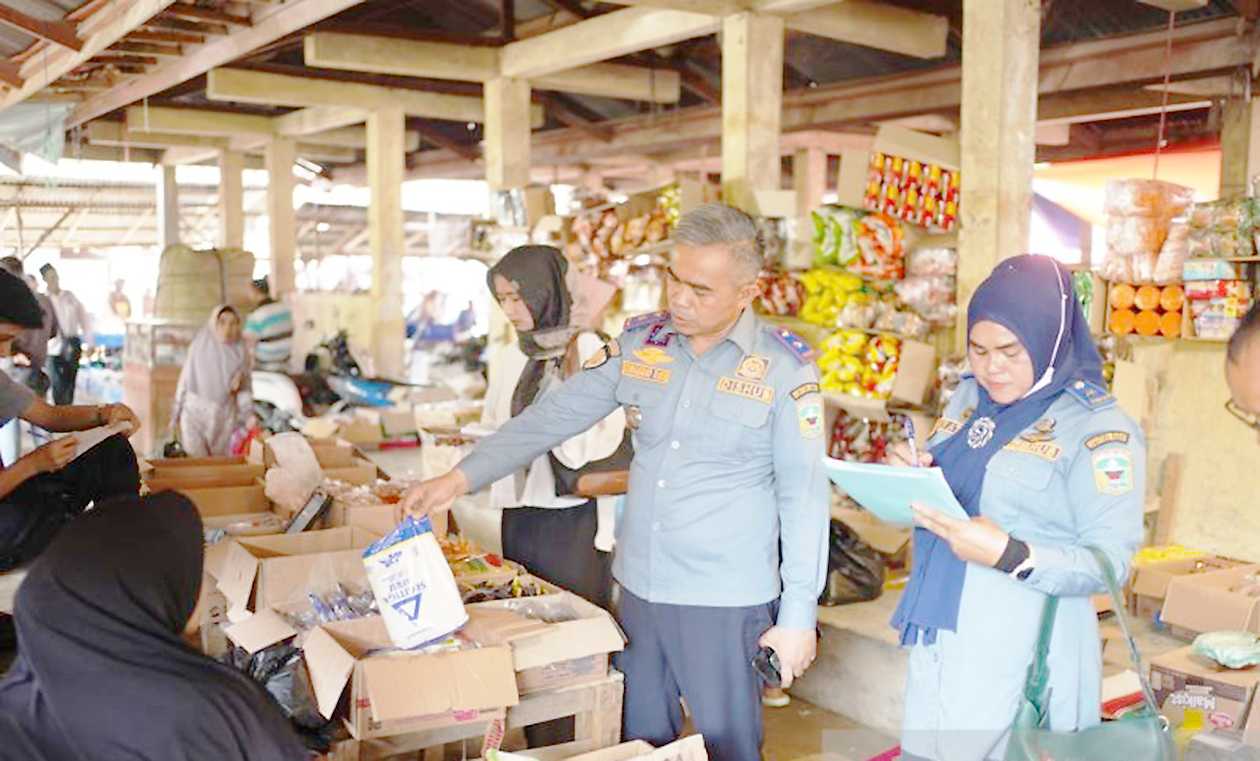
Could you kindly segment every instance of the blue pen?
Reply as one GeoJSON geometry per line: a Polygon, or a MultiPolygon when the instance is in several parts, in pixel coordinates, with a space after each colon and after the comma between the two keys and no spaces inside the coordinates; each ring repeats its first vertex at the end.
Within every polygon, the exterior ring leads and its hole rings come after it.
{"type": "Polygon", "coordinates": [[[902,415],[903,426],[903,433],[907,438],[912,459],[911,467],[919,467],[920,462],[919,457],[916,440],[916,431],[912,420],[909,415],[902,415]]]}

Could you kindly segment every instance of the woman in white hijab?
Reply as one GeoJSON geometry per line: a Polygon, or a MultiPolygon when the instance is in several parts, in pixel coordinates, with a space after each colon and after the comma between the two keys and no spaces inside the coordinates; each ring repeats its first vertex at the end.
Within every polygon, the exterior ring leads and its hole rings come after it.
{"type": "Polygon", "coordinates": [[[178,382],[172,420],[183,448],[189,456],[198,457],[226,455],[230,453],[230,440],[233,432],[246,425],[252,413],[252,397],[250,356],[241,334],[241,319],[232,306],[221,305],[213,310],[207,325],[194,338],[178,382]]]}

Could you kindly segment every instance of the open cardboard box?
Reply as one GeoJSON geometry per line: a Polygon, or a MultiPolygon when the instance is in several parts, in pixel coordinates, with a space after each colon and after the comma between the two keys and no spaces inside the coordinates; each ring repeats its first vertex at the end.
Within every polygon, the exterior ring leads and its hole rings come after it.
{"type": "Polygon", "coordinates": [[[192,488],[176,487],[172,489],[186,496],[193,502],[203,519],[215,517],[268,512],[272,510],[272,505],[266,496],[264,487],[256,482],[250,485],[204,488],[192,488]]]}
{"type": "Polygon", "coordinates": [[[608,612],[574,594],[562,590],[554,594],[531,598],[485,602],[466,605],[469,613],[492,611],[512,611],[525,605],[577,614],[572,620],[553,622],[540,632],[530,632],[531,636],[511,639],[518,691],[523,694],[583,684],[607,677],[610,654],[624,650],[626,640],[619,627],[608,612]]]}
{"type": "Polygon", "coordinates": [[[388,504],[359,506],[347,505],[338,500],[334,502],[327,515],[326,520],[328,528],[347,527],[355,527],[384,536],[393,531],[398,526],[395,517],[395,505],[388,504]]]}
{"type": "Polygon", "coordinates": [[[377,466],[368,460],[355,457],[348,466],[332,468],[328,467],[323,468],[324,478],[343,482],[358,486],[370,485],[376,482],[380,476],[377,466]]]}
{"type": "Polygon", "coordinates": [[[371,655],[374,650],[393,647],[382,617],[373,617],[327,624],[311,631],[304,641],[305,659],[322,716],[331,719],[348,684],[350,688],[348,727],[354,737],[361,740],[441,728],[466,723],[482,723],[503,715],[503,709],[519,703],[511,649],[506,644],[430,655],[403,651],[371,655]]]}
{"type": "Polygon", "coordinates": [[[361,589],[369,586],[361,551],[381,536],[358,528],[344,527],[298,534],[233,538],[223,543],[221,564],[215,576],[220,590],[229,601],[229,620],[239,622],[248,616],[247,612],[303,600],[312,587],[328,587],[340,581],[361,589]]]}
{"type": "Polygon", "coordinates": [[[1257,686],[1260,682],[1260,669],[1254,668],[1234,670],[1224,668],[1209,660],[1193,654],[1191,647],[1185,647],[1153,658],[1150,666],[1151,684],[1161,714],[1166,717],[1174,728],[1180,725],[1188,708],[1202,711],[1205,727],[1231,733],[1248,745],[1260,747],[1260,703],[1255,699],[1257,686]]]}
{"type": "Polygon", "coordinates": [[[250,485],[264,475],[265,467],[249,462],[243,457],[226,457],[222,458],[202,458],[184,461],[178,458],[153,460],[149,462],[145,472],[145,481],[153,492],[171,489],[178,490],[243,486],[250,485]]]}
{"type": "Polygon", "coordinates": [[[1242,562],[1209,555],[1204,557],[1161,561],[1134,566],[1131,579],[1128,598],[1130,610],[1134,615],[1145,620],[1152,621],[1159,616],[1171,582],[1179,577],[1228,569],[1239,566],[1242,562]]]}
{"type": "Polygon", "coordinates": [[[1183,636],[1213,631],[1233,630],[1260,633],[1260,599],[1234,590],[1245,583],[1248,576],[1260,573],[1260,565],[1242,565],[1218,571],[1173,577],[1168,585],[1161,617],[1163,622],[1170,627],[1175,635],[1183,636]]]}
{"type": "MultiPolygon", "coordinates": [[[[325,470],[352,467],[361,461],[350,443],[330,438],[314,438],[307,436],[308,441],[321,467],[325,470]]],[[[277,465],[275,454],[265,440],[256,440],[251,443],[250,461],[263,464],[267,469],[277,465]]]]}

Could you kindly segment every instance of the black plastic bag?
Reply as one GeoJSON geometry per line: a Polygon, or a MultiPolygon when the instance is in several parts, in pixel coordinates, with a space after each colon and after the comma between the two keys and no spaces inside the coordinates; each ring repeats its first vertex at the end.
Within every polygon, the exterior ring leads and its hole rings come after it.
{"type": "Polygon", "coordinates": [[[269,694],[292,724],[308,748],[326,751],[339,732],[338,722],[324,720],[319,711],[317,700],[301,650],[292,645],[292,640],[267,647],[251,656],[241,648],[233,647],[222,660],[246,674],[269,694]]]}
{"type": "Polygon", "coordinates": [[[824,606],[835,606],[849,603],[873,600],[881,596],[885,575],[885,564],[883,556],[863,541],[855,531],[840,521],[832,520],[830,526],[828,573],[825,587],[818,603],[824,606]]]}

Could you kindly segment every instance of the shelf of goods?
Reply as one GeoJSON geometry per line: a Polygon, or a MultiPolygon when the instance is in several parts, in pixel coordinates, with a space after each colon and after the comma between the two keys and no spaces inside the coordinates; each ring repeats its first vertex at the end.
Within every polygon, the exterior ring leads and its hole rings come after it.
{"type": "Polygon", "coordinates": [[[1182,282],[1165,285],[1133,285],[1125,283],[1110,283],[1108,289],[1107,330],[1114,335],[1172,339],[1201,342],[1225,342],[1254,301],[1257,257],[1199,258],[1187,260],[1184,266],[1182,282]]]}

